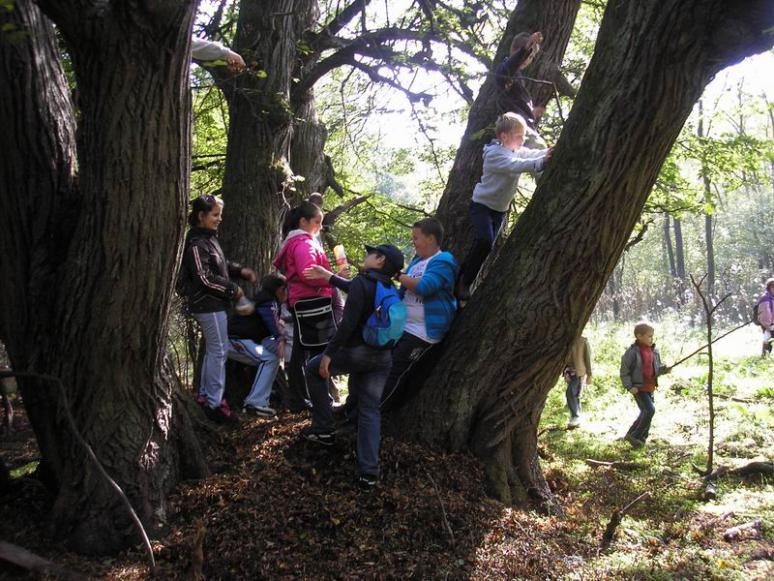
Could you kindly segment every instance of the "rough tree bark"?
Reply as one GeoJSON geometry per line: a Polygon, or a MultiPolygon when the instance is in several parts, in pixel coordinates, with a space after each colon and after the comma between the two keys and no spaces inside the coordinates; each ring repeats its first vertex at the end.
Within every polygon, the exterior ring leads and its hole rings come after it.
{"type": "MultiPolygon", "coordinates": [[[[199,447],[163,359],[173,277],[180,247],[189,170],[188,60],[194,3],[69,2],[39,1],[40,6],[57,25],[71,55],[79,96],[77,156],[74,115],[51,24],[30,0],[16,0],[13,11],[3,14],[4,21],[25,33],[0,47],[0,131],[0,200],[3,204],[0,263],[2,272],[0,332],[15,370],[51,374],[62,379],[78,428],[110,475],[121,485],[146,525],[164,517],[166,492],[181,478],[203,474],[205,468],[199,447]]],[[[19,382],[44,460],[58,488],[52,516],[58,532],[77,550],[93,553],[111,552],[136,541],[136,534],[116,494],[89,463],[63,420],[62,395],[51,385],[27,380],[19,382]]]]}
{"type": "Polygon", "coordinates": [[[548,393],[558,377],[569,345],[580,333],[625,247],[665,158],[705,84],[722,68],[772,46],[772,37],[764,32],[774,26],[774,17],[766,0],[731,2],[716,0],[646,0],[645,2],[608,2],[593,57],[555,154],[530,203],[484,281],[457,320],[445,342],[445,351],[411,404],[395,419],[402,436],[448,450],[470,449],[484,459],[493,493],[503,500],[513,500],[514,489],[524,488],[535,501],[550,501],[551,496],[537,457],[537,425],[548,393]]]}
{"type": "MultiPolygon", "coordinates": [[[[493,136],[492,128],[497,115],[495,79],[492,71],[483,85],[469,113],[468,122],[443,194],[439,202],[437,216],[445,226],[445,247],[458,257],[466,255],[472,241],[472,233],[468,219],[468,209],[473,188],[480,178],[482,170],[482,148],[493,136]]],[[[511,40],[517,33],[542,31],[545,38],[541,51],[533,64],[525,70],[526,76],[537,79],[555,81],[561,76],[559,70],[581,2],[577,0],[521,0],[510,17],[503,37],[493,61],[495,68],[509,53],[511,40]]],[[[527,82],[535,106],[545,106],[553,95],[553,89],[542,84],[527,82]]],[[[565,86],[557,82],[558,87],[565,86]]]]}
{"type": "Polygon", "coordinates": [[[225,208],[220,240],[228,257],[266,272],[279,241],[279,227],[285,207],[297,199],[291,189],[290,153],[294,113],[289,99],[298,53],[298,45],[304,32],[310,28],[318,15],[316,0],[274,0],[270,2],[255,0],[241,0],[234,49],[264,73],[259,75],[249,72],[220,85],[229,102],[230,119],[223,188],[225,208]]]}

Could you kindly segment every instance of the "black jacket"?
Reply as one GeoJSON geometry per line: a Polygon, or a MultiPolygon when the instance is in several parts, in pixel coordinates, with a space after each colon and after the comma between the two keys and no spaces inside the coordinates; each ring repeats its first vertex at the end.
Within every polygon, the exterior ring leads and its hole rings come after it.
{"type": "Polygon", "coordinates": [[[241,265],[235,263],[227,262],[217,239],[216,231],[195,227],[190,229],[186,237],[183,259],[178,284],[179,293],[186,299],[189,309],[193,313],[203,313],[223,311],[228,309],[237,292],[238,286],[229,277],[239,277],[241,265]]]}
{"type": "Polygon", "coordinates": [[[532,109],[532,98],[524,83],[523,77],[519,67],[529,55],[529,51],[523,49],[506,58],[496,69],[495,78],[497,91],[497,102],[498,114],[513,112],[521,115],[532,130],[537,130],[537,124],[532,109]]]}
{"type": "Polygon", "coordinates": [[[241,339],[248,339],[258,343],[267,337],[271,336],[277,339],[284,339],[279,321],[279,312],[280,306],[276,298],[262,290],[256,294],[254,301],[256,310],[253,314],[245,316],[233,314],[228,319],[228,334],[230,338],[241,339]]]}
{"type": "Polygon", "coordinates": [[[377,270],[369,269],[363,274],[357,276],[350,282],[335,276],[331,278],[331,284],[347,292],[347,298],[341,322],[335,335],[328,344],[325,350],[325,354],[332,357],[340,348],[353,347],[365,344],[362,335],[362,330],[368,319],[374,311],[374,304],[377,280],[387,284],[392,284],[390,277],[377,270]]]}

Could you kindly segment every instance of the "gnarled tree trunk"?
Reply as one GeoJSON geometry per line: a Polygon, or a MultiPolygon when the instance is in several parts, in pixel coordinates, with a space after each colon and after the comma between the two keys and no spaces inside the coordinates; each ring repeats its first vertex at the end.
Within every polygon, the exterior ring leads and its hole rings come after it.
{"type": "MultiPolygon", "coordinates": [[[[437,216],[445,226],[445,247],[458,257],[466,256],[472,242],[472,231],[469,225],[468,210],[474,186],[479,181],[482,171],[482,148],[493,136],[493,125],[497,115],[497,103],[494,69],[483,85],[469,113],[468,122],[443,194],[437,210],[437,216]]],[[[522,0],[517,5],[510,18],[494,59],[494,68],[509,54],[511,40],[517,33],[541,31],[545,38],[541,51],[533,64],[525,70],[526,77],[556,82],[561,74],[559,70],[574,24],[581,0],[522,0]]],[[[545,106],[553,95],[553,87],[526,81],[535,106],[545,106]]]]}
{"type": "Polygon", "coordinates": [[[223,193],[225,204],[220,240],[229,259],[249,264],[262,272],[267,272],[279,241],[279,228],[285,208],[301,199],[291,179],[295,172],[291,170],[291,140],[293,136],[295,114],[290,94],[299,53],[298,46],[304,32],[310,28],[318,15],[316,0],[273,0],[269,2],[254,0],[241,0],[234,49],[264,72],[258,75],[249,72],[220,85],[229,101],[230,119],[223,193]]]}
{"type": "Polygon", "coordinates": [[[411,404],[396,419],[401,435],[448,450],[471,449],[486,461],[494,493],[504,500],[512,500],[511,487],[521,487],[537,500],[552,498],[541,472],[536,451],[536,428],[548,393],[558,377],[569,345],[580,333],[626,245],[663,162],[698,97],[711,78],[724,67],[772,46],[773,14],[767,1],[725,2],[714,0],[648,0],[640,2],[610,2],[607,6],[594,55],[552,161],[531,201],[479,289],[459,316],[445,342],[445,351],[411,404]]]}
{"type": "MultiPolygon", "coordinates": [[[[163,364],[172,283],[181,244],[190,159],[189,134],[188,61],[194,2],[164,3],[38,2],[61,32],[71,56],[78,89],[80,122],[76,157],[74,113],[51,25],[30,0],[18,0],[5,19],[27,33],[17,42],[0,45],[0,121],[4,154],[0,162],[0,196],[2,200],[2,308],[0,331],[15,370],[50,374],[62,379],[77,427],[110,475],[121,485],[144,523],[151,525],[164,516],[166,492],[182,477],[204,473],[203,457],[173,383],[163,364]]],[[[20,386],[45,461],[58,489],[53,515],[58,530],[77,550],[95,553],[111,552],[138,539],[121,501],[88,460],[64,418],[62,393],[49,383],[22,380],[20,386]]]]}

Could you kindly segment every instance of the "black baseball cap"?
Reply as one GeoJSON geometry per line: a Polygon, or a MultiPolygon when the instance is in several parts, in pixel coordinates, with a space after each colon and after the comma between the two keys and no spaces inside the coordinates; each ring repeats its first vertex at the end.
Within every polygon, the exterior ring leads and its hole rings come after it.
{"type": "Polygon", "coordinates": [[[402,252],[398,248],[391,244],[381,244],[376,246],[366,245],[365,246],[367,252],[371,253],[374,252],[385,256],[387,262],[388,262],[394,267],[396,271],[400,271],[404,265],[404,257],[402,252]]]}

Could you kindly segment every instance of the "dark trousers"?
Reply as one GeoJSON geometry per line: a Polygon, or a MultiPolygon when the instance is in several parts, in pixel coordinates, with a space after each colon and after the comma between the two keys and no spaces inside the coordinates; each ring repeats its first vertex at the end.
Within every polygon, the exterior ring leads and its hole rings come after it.
{"type": "Polygon", "coordinates": [[[400,407],[409,397],[409,393],[403,380],[410,367],[433,345],[409,333],[404,333],[395,346],[392,352],[392,362],[384,388],[382,399],[382,411],[388,411],[400,407]]]}
{"type": "Polygon", "coordinates": [[[310,348],[302,346],[299,339],[300,335],[297,319],[294,312],[294,334],[290,359],[287,370],[288,378],[288,390],[283,404],[292,411],[300,411],[307,408],[311,405],[305,370],[307,362],[313,357],[320,353],[325,349],[325,345],[318,347],[310,348]]]}
{"type": "Polygon", "coordinates": [[[654,394],[647,392],[638,392],[634,397],[639,408],[640,412],[637,418],[628,431],[627,434],[635,438],[644,442],[648,439],[652,419],[655,413],[654,394]]]}
{"type": "Polygon", "coordinates": [[[468,286],[472,284],[485,260],[492,249],[496,238],[502,226],[505,213],[493,210],[482,204],[475,202],[471,202],[469,213],[470,220],[474,230],[474,240],[473,245],[461,269],[463,282],[468,286]]]}
{"type": "MultiPolygon", "coordinates": [[[[390,352],[386,350],[378,350],[366,345],[340,349],[333,355],[329,369],[331,375],[349,374],[350,397],[357,402],[357,456],[360,469],[362,473],[379,476],[379,456],[381,425],[380,403],[385,382],[390,366],[390,352]]],[[[324,433],[332,432],[335,428],[332,410],[332,399],[329,393],[327,381],[319,376],[319,367],[323,354],[319,354],[309,360],[306,371],[310,395],[312,402],[312,430],[324,433]]]]}

